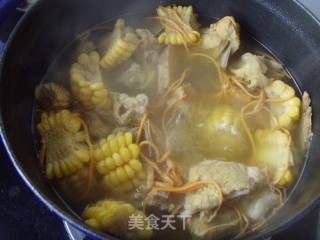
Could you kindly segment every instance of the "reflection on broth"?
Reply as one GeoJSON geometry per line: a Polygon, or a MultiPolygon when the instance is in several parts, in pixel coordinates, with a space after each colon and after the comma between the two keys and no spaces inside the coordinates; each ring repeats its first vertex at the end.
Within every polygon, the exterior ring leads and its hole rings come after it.
{"type": "Polygon", "coordinates": [[[35,122],[40,139],[39,159],[44,174],[70,206],[80,214],[88,225],[102,231],[127,239],[222,239],[237,238],[262,226],[285,202],[287,194],[300,174],[302,160],[308,149],[311,134],[311,111],[309,94],[305,93],[301,99],[296,92],[292,80],[282,66],[261,47],[254,47],[244,36],[240,47],[240,28],[233,17],[227,16],[213,23],[209,27],[201,26],[192,7],[160,6],[152,19],[154,28],[132,28],[122,18],[116,21],[113,31],[107,31],[108,27],[92,28],[75,41],[56,59],[42,83],[36,88],[37,112],[40,121],[35,122]],[[162,29],[156,34],[154,29],[162,29]]]}

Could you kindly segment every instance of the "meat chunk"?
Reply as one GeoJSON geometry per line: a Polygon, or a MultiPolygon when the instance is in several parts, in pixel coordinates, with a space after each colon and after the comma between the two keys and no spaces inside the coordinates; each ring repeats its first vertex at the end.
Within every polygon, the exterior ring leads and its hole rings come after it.
{"type": "MultiPolygon", "coordinates": [[[[191,168],[189,172],[189,182],[194,182],[199,181],[211,183],[214,182],[218,185],[222,193],[225,198],[232,198],[249,193],[254,189],[257,184],[262,182],[266,177],[264,171],[256,167],[247,166],[240,163],[220,161],[218,160],[206,160],[191,168]]],[[[219,199],[219,193],[216,188],[212,188],[209,184],[208,186],[193,192],[186,194],[184,207],[185,213],[190,214],[200,211],[210,210],[218,206],[221,199],[219,199]]]]}

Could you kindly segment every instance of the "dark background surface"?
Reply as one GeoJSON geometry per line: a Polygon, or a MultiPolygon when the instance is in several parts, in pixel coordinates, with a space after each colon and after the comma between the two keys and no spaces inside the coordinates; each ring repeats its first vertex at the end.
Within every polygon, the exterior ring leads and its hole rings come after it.
{"type": "MultiPolygon", "coordinates": [[[[37,199],[25,185],[15,171],[0,142],[0,240],[18,240],[22,239],[27,240],[44,240],[67,239],[67,234],[65,233],[62,221],[51,212],[41,203],[37,199]]],[[[288,239],[293,240],[311,240],[320,239],[317,233],[319,230],[319,209],[315,209],[289,228],[272,238],[274,240],[284,240],[288,239]]],[[[5,42],[10,32],[22,14],[15,11],[5,22],[0,25],[0,40],[5,42]]],[[[317,0],[305,0],[304,3],[314,12],[320,14],[320,2],[317,0]]]]}

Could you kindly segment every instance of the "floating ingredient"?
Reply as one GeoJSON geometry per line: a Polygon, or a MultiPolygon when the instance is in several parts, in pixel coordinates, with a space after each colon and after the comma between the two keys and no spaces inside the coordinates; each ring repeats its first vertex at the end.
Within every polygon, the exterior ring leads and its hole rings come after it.
{"type": "Polygon", "coordinates": [[[227,67],[230,56],[238,50],[240,46],[240,33],[238,24],[232,16],[226,16],[215,23],[211,24],[209,28],[205,28],[202,32],[202,36],[200,44],[200,50],[205,53],[217,60],[220,64],[220,66],[224,69],[227,67]]]}
{"type": "Polygon", "coordinates": [[[105,69],[109,69],[119,65],[129,59],[136,50],[139,44],[139,40],[137,36],[134,31],[130,28],[125,26],[125,21],[122,19],[118,19],[115,25],[111,38],[109,46],[104,52],[102,58],[100,62],[101,67],[105,69]]]}
{"type": "Polygon", "coordinates": [[[62,86],[53,82],[42,84],[41,84],[37,86],[35,93],[35,95],[37,102],[41,109],[47,111],[58,110],[67,109],[70,105],[71,101],[71,97],[69,92],[62,86]]]}
{"type": "Polygon", "coordinates": [[[95,108],[108,109],[110,105],[110,102],[107,89],[103,82],[99,64],[100,59],[100,55],[96,52],[91,52],[87,54],[85,53],[80,54],[77,62],[72,65],[70,73],[71,79],[71,86],[72,92],[76,100],[87,110],[91,110],[95,108]]]}
{"type": "Polygon", "coordinates": [[[105,187],[109,190],[116,193],[121,192],[126,192],[131,190],[135,187],[139,186],[145,178],[143,167],[139,159],[140,149],[138,145],[133,142],[133,137],[130,132],[122,133],[121,132],[115,135],[110,135],[106,138],[101,140],[99,144],[95,146],[94,151],[94,158],[97,162],[96,167],[96,171],[103,176],[102,182],[105,187]]]}
{"type": "Polygon", "coordinates": [[[197,43],[200,39],[200,34],[197,30],[199,26],[197,22],[195,13],[192,6],[167,6],[165,7],[161,6],[157,8],[157,19],[159,19],[160,23],[164,28],[164,32],[161,33],[158,38],[159,43],[163,43],[169,45],[182,45],[187,46],[188,44],[192,44],[197,43]]]}
{"type": "Polygon", "coordinates": [[[40,154],[42,164],[45,164],[45,174],[48,179],[62,178],[63,177],[69,176],[83,167],[90,162],[90,140],[83,121],[78,115],[67,110],[63,110],[56,113],[43,113],[41,116],[41,122],[36,126],[41,136],[41,142],[42,146],[40,154]]]}
{"type": "Polygon", "coordinates": [[[105,199],[107,200],[102,200],[89,206],[84,210],[82,215],[85,220],[87,224],[97,229],[111,233],[119,237],[130,240],[146,240],[151,238],[152,234],[152,229],[148,228],[148,221],[144,213],[134,208],[131,204],[124,202],[113,200],[105,199]],[[130,217],[141,219],[142,226],[138,228],[133,228],[131,230],[128,224],[130,221],[130,217]]]}
{"type": "Polygon", "coordinates": [[[300,115],[301,101],[295,94],[295,90],[290,86],[279,80],[276,80],[269,85],[265,89],[266,94],[269,99],[269,106],[271,111],[277,119],[278,123],[278,127],[282,127],[292,129],[295,123],[300,119],[300,115]]]}

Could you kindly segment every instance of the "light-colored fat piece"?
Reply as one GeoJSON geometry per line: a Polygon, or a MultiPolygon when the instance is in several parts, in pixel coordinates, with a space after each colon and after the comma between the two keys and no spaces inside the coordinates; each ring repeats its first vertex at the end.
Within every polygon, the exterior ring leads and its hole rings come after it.
{"type": "Polygon", "coordinates": [[[311,100],[309,94],[306,92],[304,92],[302,98],[302,115],[300,132],[301,136],[301,144],[305,152],[309,149],[311,140],[313,135],[312,130],[312,115],[311,100]]]}
{"type": "Polygon", "coordinates": [[[209,240],[210,239],[229,239],[233,236],[239,231],[240,227],[240,220],[235,210],[230,208],[222,208],[219,212],[213,219],[209,219],[211,218],[210,214],[197,214],[192,217],[190,222],[187,226],[190,233],[197,239],[209,240]]]}
{"type": "MultiPolygon", "coordinates": [[[[263,182],[266,178],[265,172],[257,167],[246,166],[246,165],[239,163],[216,160],[206,160],[192,167],[189,172],[189,182],[195,182],[199,181],[211,183],[215,182],[220,188],[224,198],[232,198],[249,193],[254,189],[256,184],[263,182]]],[[[200,211],[204,211],[212,209],[218,206],[221,199],[221,195],[216,187],[214,187],[209,184],[207,187],[199,189],[199,190],[186,194],[184,208],[184,214],[192,214],[200,211]]]]}
{"type": "Polygon", "coordinates": [[[242,199],[240,205],[241,208],[250,221],[255,222],[261,220],[271,213],[273,209],[280,205],[280,196],[269,189],[267,188],[266,188],[261,190],[247,196],[242,199]]]}

